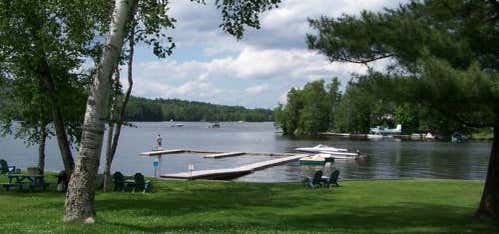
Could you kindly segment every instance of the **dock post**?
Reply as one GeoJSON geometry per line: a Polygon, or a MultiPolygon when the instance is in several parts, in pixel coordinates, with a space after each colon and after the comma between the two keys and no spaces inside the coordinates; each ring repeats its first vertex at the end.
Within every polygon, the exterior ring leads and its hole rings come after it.
{"type": "Polygon", "coordinates": [[[157,157],[158,161],[157,173],[157,177],[159,177],[161,174],[161,166],[162,162],[161,158],[162,160],[162,155],[158,155],[157,157]]]}

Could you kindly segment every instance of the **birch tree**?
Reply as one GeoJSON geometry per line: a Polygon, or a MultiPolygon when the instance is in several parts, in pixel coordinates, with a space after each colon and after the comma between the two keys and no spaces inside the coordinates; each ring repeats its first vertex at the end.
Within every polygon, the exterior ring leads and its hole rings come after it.
{"type": "Polygon", "coordinates": [[[137,6],[132,15],[133,15],[128,27],[127,45],[122,57],[126,62],[127,72],[126,71],[128,85],[124,95],[122,92],[119,70],[117,69],[114,81],[114,91],[111,96],[110,111],[108,120],[107,143],[104,172],[103,189],[105,192],[108,188],[111,174],[111,166],[115,156],[122,128],[125,123],[125,113],[128,102],[130,98],[133,85],[133,62],[135,47],[137,43],[145,44],[152,47],[153,54],[159,58],[164,58],[168,55],[171,55],[175,46],[171,37],[167,36],[166,31],[174,26],[175,19],[169,17],[166,13],[168,9],[168,1],[139,1],[137,6]]]}
{"type": "MultiPolygon", "coordinates": [[[[115,3],[108,38],[103,50],[100,62],[96,69],[93,82],[87,102],[86,112],[83,125],[83,130],[80,150],[77,157],[75,169],[70,181],[66,197],[64,218],[65,222],[74,221],[82,221],[86,223],[93,223],[95,215],[94,199],[95,195],[95,180],[97,173],[103,141],[104,125],[107,117],[109,97],[111,89],[111,77],[119,59],[126,33],[126,26],[130,21],[137,5],[135,1],[129,0],[117,0],[115,3]]],[[[281,0],[253,0],[225,1],[215,0],[215,5],[222,13],[222,22],[220,26],[223,30],[237,38],[241,38],[244,32],[245,25],[252,27],[259,28],[259,13],[276,6],[281,0]]]]}

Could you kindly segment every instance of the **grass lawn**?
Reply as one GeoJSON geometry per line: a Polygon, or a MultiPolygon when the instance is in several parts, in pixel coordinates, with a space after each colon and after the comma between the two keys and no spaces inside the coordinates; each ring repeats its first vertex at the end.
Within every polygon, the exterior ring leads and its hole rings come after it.
{"type": "MultiPolygon", "coordinates": [[[[250,183],[202,181],[160,181],[154,180],[155,192],[150,194],[118,192],[100,193],[96,194],[97,216],[96,223],[92,225],[70,224],[61,224],[64,199],[64,194],[54,192],[0,191],[0,232],[7,233],[151,233],[158,232],[173,233],[186,232],[209,233],[317,233],[321,232],[328,233],[499,233],[499,224],[491,221],[481,221],[470,218],[479,200],[483,183],[478,181],[442,180],[392,180],[340,182],[340,188],[310,190],[297,183],[266,184],[250,183]]],[[[55,190],[53,184],[50,190],[55,190]]]]}

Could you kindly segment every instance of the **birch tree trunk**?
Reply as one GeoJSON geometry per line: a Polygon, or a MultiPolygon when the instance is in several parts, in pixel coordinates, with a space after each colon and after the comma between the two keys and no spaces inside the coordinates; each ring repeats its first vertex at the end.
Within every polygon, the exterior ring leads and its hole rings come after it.
{"type": "Polygon", "coordinates": [[[136,7],[135,0],[116,0],[115,3],[110,30],[107,40],[106,45],[103,49],[102,57],[93,78],[93,82],[87,102],[80,150],[77,157],[75,169],[69,183],[69,187],[66,197],[64,219],[65,222],[76,221],[82,221],[86,223],[93,223],[95,218],[94,198],[96,185],[95,180],[99,165],[100,156],[102,148],[105,122],[107,117],[109,96],[111,88],[111,77],[118,61],[126,34],[125,28],[132,15],[132,9],[136,7]]]}
{"type": "MultiPolygon", "coordinates": [[[[127,77],[128,75],[128,86],[120,111],[119,115],[117,117],[116,125],[116,129],[111,129],[114,131],[109,131],[109,135],[114,132],[113,138],[109,138],[108,144],[108,148],[106,156],[104,175],[104,179],[103,190],[106,191],[109,186],[109,184],[111,173],[111,166],[116,152],[119,139],[125,116],[125,112],[128,101],[130,97],[133,85],[133,79],[132,75],[133,73],[132,69],[133,65],[134,47],[135,43],[135,28],[133,25],[130,32],[129,41],[129,45],[130,51],[127,64],[128,64],[127,77]]],[[[117,80],[119,83],[119,78],[117,80]]]]}

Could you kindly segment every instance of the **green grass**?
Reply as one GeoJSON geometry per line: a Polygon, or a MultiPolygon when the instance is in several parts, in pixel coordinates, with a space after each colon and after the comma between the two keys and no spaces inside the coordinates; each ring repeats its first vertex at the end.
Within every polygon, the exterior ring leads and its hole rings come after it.
{"type": "Polygon", "coordinates": [[[0,191],[0,233],[154,233],[158,232],[171,233],[187,232],[194,233],[369,233],[498,233],[499,224],[488,221],[473,220],[472,215],[479,200],[483,183],[478,181],[442,180],[393,180],[355,181],[341,182],[340,188],[309,190],[296,183],[265,184],[249,183],[198,181],[154,181],[156,191],[150,194],[117,192],[103,193],[99,192],[96,196],[97,217],[95,225],[62,224],[62,212],[64,201],[64,194],[54,192],[0,191]]]}

